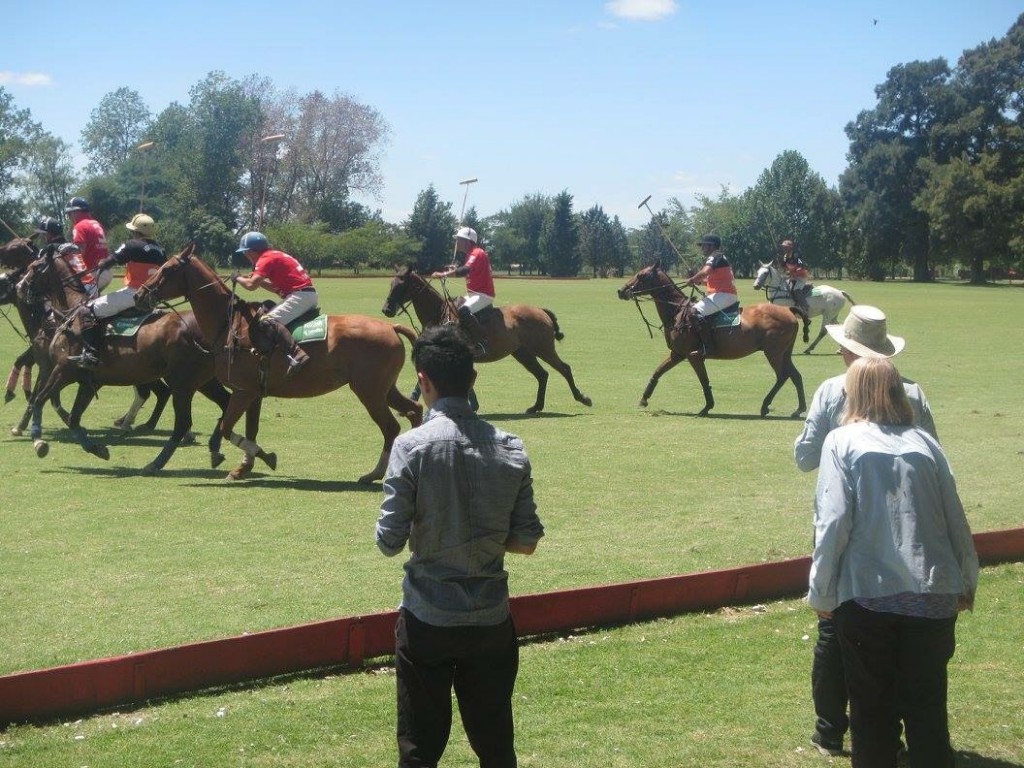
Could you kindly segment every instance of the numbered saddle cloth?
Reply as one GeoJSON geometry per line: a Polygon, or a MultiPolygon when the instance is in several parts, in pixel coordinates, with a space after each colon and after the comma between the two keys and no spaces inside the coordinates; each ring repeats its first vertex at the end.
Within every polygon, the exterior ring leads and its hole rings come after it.
{"type": "Polygon", "coordinates": [[[310,320],[304,321],[301,317],[289,324],[288,328],[297,343],[320,341],[325,340],[327,335],[327,315],[321,314],[310,320]]]}

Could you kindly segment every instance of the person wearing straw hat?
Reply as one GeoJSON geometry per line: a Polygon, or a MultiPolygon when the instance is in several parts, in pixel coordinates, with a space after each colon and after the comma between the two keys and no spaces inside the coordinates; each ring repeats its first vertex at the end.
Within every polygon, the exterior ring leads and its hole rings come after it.
{"type": "Polygon", "coordinates": [[[121,289],[93,298],[79,308],[75,317],[75,324],[83,343],[81,352],[68,358],[84,369],[95,369],[99,364],[103,346],[103,334],[99,321],[125,311],[135,309],[134,297],[140,286],[167,260],[164,250],[156,241],[156,223],[148,214],[136,214],[125,226],[131,235],[130,239],[121,245],[113,255],[99,262],[96,266],[100,274],[111,269],[116,263],[126,266],[125,284],[121,289]]]}
{"type": "MultiPolygon", "coordinates": [[[[816,717],[815,729],[811,739],[811,744],[823,754],[834,756],[842,754],[844,737],[849,727],[847,712],[848,698],[843,662],[835,627],[831,619],[820,618],[812,666],[812,696],[816,717]]],[[[869,305],[854,305],[843,324],[826,325],[826,331],[840,346],[840,353],[847,368],[859,358],[893,358],[905,349],[905,338],[888,334],[887,319],[883,310],[869,305]]],[[[845,372],[823,382],[814,394],[802,432],[794,443],[794,456],[799,469],[806,472],[818,469],[826,436],[841,425],[847,401],[845,372]]],[[[928,401],[919,385],[903,377],[903,387],[913,411],[915,424],[937,440],[938,436],[928,401]]]]}

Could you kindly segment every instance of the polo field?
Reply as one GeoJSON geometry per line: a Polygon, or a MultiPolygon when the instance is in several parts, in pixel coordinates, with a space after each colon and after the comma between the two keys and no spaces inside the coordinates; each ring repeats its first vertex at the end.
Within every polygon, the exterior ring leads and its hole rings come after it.
{"type": "MultiPolygon", "coordinates": [[[[210,465],[205,443],[217,415],[213,403],[197,398],[193,408],[198,445],[180,448],[163,470],[149,477],[141,471],[172,430],[169,412],[154,435],[122,434],[111,425],[132,400],[130,387],[104,387],[82,421],[110,450],[109,462],[84,452],[48,406],[42,419],[50,453],[38,459],[28,438],[9,433],[24,409],[22,396],[2,408],[3,534],[0,538],[0,675],[350,615],[392,610],[399,603],[404,557],[384,558],[372,541],[382,487],[357,481],[380,452],[380,434],[348,387],[309,399],[266,399],[258,443],[277,455],[276,471],[258,463],[249,479],[234,482],[210,465]]],[[[527,415],[537,385],[534,376],[510,358],[480,366],[476,389],[482,417],[522,437],[533,464],[535,494],[546,533],[533,557],[507,557],[512,594],[535,593],[800,557],[811,553],[814,474],[797,471],[791,448],[802,427],[792,386],[780,390],[766,419],[757,412],[774,376],[761,356],[706,363],[716,407],[699,419],[704,399],[694,371],[682,364],[664,376],[646,409],[636,406],[651,372],[666,354],[663,335],[615,292],[628,277],[590,280],[496,279],[497,304],[526,303],[554,311],[564,336],[556,350],[594,406],[577,403],[560,375],[550,376],[544,411],[527,415]]],[[[517,743],[522,766],[796,766],[825,764],[808,743],[813,723],[809,687],[815,613],[794,599],[527,641],[516,691],[517,743]]],[[[187,696],[67,723],[11,727],[0,733],[0,766],[121,765],[369,766],[394,763],[394,677],[386,658],[354,671],[333,670],[187,696]]],[[[888,314],[890,333],[907,338],[906,350],[894,360],[903,375],[923,385],[974,533],[1024,526],[1020,487],[1024,460],[1024,415],[1020,409],[1024,315],[1021,286],[826,281],[888,314]]],[[[975,613],[961,615],[950,673],[950,731],[962,766],[1024,766],[1024,677],[1019,662],[1024,626],[1024,566],[1018,563],[983,569],[975,613]]],[[[391,277],[315,278],[323,312],[379,318],[391,277]]],[[[793,358],[810,400],[819,383],[844,370],[834,342],[826,337],[809,356],[798,339],[793,358]]],[[[0,365],[7,366],[27,345],[6,322],[0,334],[0,365]]],[[[475,765],[459,725],[443,765],[475,765]]],[[[397,389],[408,395],[415,382],[407,345],[397,389]]],[[[740,279],[743,305],[765,300],[740,279]]],[[[640,304],[646,319],[658,322],[651,304],[640,304]]],[[[390,322],[417,325],[401,313],[390,322]]]]}

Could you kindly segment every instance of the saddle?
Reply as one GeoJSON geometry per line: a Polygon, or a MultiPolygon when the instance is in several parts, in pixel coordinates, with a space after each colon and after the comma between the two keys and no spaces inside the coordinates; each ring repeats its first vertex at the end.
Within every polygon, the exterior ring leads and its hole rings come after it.
{"type": "Polygon", "coordinates": [[[101,319],[99,323],[103,328],[103,335],[108,336],[131,337],[136,335],[143,325],[166,314],[164,310],[142,310],[135,308],[130,308],[108,318],[101,319]]]}

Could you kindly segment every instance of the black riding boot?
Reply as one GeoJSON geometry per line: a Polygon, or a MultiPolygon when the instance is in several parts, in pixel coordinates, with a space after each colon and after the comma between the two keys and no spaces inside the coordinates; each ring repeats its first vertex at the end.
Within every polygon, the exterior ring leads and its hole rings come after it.
{"type": "Polygon", "coordinates": [[[77,354],[68,356],[68,360],[87,370],[95,369],[100,364],[100,356],[103,344],[102,330],[97,319],[90,306],[81,306],[77,311],[74,323],[77,329],[81,344],[81,351],[77,354]]]}
{"type": "Polygon", "coordinates": [[[714,353],[713,320],[709,317],[694,313],[694,328],[703,347],[703,354],[705,358],[709,357],[714,353]]]}
{"type": "Polygon", "coordinates": [[[477,359],[484,357],[487,353],[486,339],[483,327],[479,320],[471,311],[469,307],[461,306],[458,311],[460,322],[460,326],[474,344],[474,357],[477,359]]]}
{"type": "Polygon", "coordinates": [[[308,355],[295,341],[287,327],[282,323],[274,318],[265,316],[260,319],[267,334],[273,341],[275,346],[281,349],[285,356],[288,363],[288,368],[285,375],[290,377],[307,365],[310,359],[308,355]]]}

